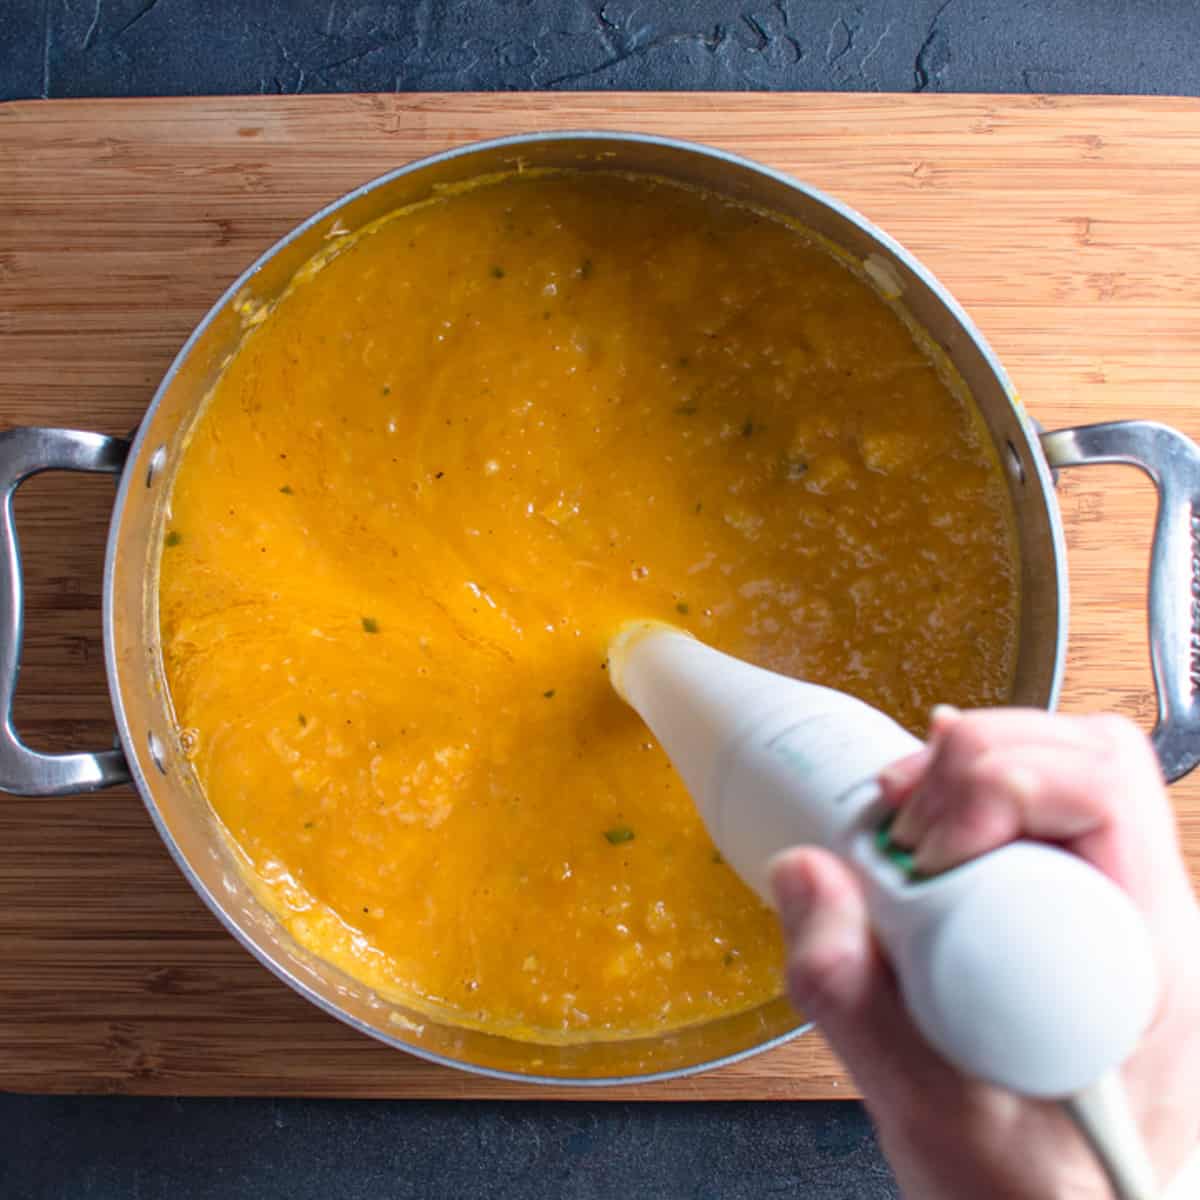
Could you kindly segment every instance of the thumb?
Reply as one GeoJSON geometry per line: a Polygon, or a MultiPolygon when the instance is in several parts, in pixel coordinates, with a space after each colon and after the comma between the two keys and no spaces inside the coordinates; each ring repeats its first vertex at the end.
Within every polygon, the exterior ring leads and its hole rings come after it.
{"type": "Polygon", "coordinates": [[[855,877],[836,857],[822,850],[804,846],[779,854],[772,868],[772,885],[788,951],[787,980],[791,1001],[813,1019],[869,1099],[882,1108],[908,1103],[919,1080],[947,1084],[951,1069],[928,1047],[907,1014],[894,976],[869,928],[865,898],[855,877]]]}

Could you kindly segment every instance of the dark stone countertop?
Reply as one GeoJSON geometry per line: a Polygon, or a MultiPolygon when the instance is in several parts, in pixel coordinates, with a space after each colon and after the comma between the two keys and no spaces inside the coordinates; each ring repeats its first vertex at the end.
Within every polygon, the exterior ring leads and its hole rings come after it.
{"type": "Polygon", "coordinates": [[[825,0],[475,0],[405,0],[395,3],[337,0],[91,0],[1,0],[0,5],[0,98],[402,90],[585,89],[702,89],[1194,93],[1200,90],[1200,11],[1192,0],[887,0],[856,4],[825,0]]]}
{"type": "MultiPolygon", "coordinates": [[[[0,98],[397,90],[690,89],[1200,93],[1200,10],[1192,0],[895,0],[854,4],[823,0],[677,0],[459,0],[355,3],[345,0],[0,0],[0,98]]],[[[860,1106],[848,1103],[750,1104],[363,1102],[0,1096],[0,1195],[18,1200],[271,1198],[335,1200],[460,1197],[687,1197],[693,1200],[785,1197],[807,1200],[886,1200],[897,1195],[860,1106]]]]}

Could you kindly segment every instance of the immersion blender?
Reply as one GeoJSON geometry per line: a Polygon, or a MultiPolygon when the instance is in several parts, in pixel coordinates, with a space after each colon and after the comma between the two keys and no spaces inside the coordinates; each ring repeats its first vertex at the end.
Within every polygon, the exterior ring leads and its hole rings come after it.
{"type": "Polygon", "coordinates": [[[679,771],[721,855],[769,905],[769,865],[779,851],[805,843],[826,848],[851,866],[864,886],[873,927],[891,959],[908,1010],[926,1040],[963,1073],[1021,1094],[1063,1102],[1102,1164],[1120,1200],[1153,1200],[1153,1174],[1117,1073],[1150,1024],[1159,990],[1147,928],[1127,894],[1079,857],[1045,844],[1019,840],[929,879],[914,875],[909,857],[887,839],[888,817],[877,780],[881,769],[920,748],[920,742],[883,713],[844,693],[773,673],[714,650],[681,630],[649,621],[625,625],[609,647],[610,677],[618,693],[641,715],[679,771]]]}

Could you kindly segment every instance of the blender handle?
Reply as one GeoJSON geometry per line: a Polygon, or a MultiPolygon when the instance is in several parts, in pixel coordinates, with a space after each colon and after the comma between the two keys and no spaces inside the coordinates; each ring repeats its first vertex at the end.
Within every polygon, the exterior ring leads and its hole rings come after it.
{"type": "Polygon", "coordinates": [[[60,429],[28,427],[0,432],[0,790],[22,795],[47,796],[84,792],[125,782],[131,778],[126,759],[119,749],[50,755],[26,746],[13,727],[12,706],[20,668],[24,599],[20,552],[14,519],[13,498],[20,485],[34,474],[53,469],[120,474],[130,448],[127,441],[94,433],[60,429]]]}
{"type": "Polygon", "coordinates": [[[1191,771],[1200,761],[1200,448],[1185,435],[1167,426],[1148,421],[1121,421],[1069,428],[1042,434],[1040,444],[1051,469],[1100,463],[1117,463],[1138,467],[1150,477],[1158,492],[1158,507],[1150,563],[1148,619],[1151,664],[1158,705],[1157,721],[1151,736],[1165,778],[1170,783],[1191,771]]]}

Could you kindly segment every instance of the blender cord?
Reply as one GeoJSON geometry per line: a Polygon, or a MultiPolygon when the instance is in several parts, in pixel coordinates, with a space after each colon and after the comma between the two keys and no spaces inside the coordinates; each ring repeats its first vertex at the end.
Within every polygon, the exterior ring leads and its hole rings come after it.
{"type": "Polygon", "coordinates": [[[1129,1106],[1127,1095],[1118,1072],[1114,1071],[1082,1091],[1062,1101],[1062,1105],[1087,1142],[1108,1179],[1117,1200],[1157,1200],[1159,1195],[1153,1167],[1140,1132],[1129,1106]]]}

